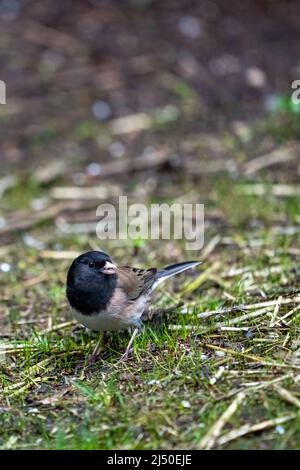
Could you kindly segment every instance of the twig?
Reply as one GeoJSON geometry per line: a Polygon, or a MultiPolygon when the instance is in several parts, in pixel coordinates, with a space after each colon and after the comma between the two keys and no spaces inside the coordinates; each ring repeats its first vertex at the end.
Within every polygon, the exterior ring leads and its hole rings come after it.
{"type": "Polygon", "coordinates": [[[225,371],[225,367],[221,366],[216,373],[210,380],[210,385],[214,385],[221,377],[224,373],[225,371]]]}
{"type": "Polygon", "coordinates": [[[288,342],[290,338],[290,332],[288,332],[283,343],[282,347],[284,348],[288,342]]]}
{"type": "MultiPolygon", "coordinates": [[[[21,394],[26,391],[33,385],[32,382],[31,382],[24,385],[6,397],[9,399],[10,398],[13,398],[21,394]]],[[[37,377],[39,378],[35,379],[35,384],[38,382],[44,382],[49,380],[49,378],[47,377],[43,378],[41,377],[37,377]]]]}
{"type": "Polygon", "coordinates": [[[7,189],[9,189],[14,186],[15,186],[17,181],[16,176],[12,175],[9,175],[2,178],[0,178],[0,198],[2,198],[7,189]]]}
{"type": "Polygon", "coordinates": [[[296,366],[291,364],[280,363],[271,361],[266,361],[258,356],[253,355],[245,353],[235,351],[231,349],[224,348],[210,344],[206,343],[201,343],[201,345],[209,349],[217,350],[222,351],[230,355],[242,357],[267,366],[274,367],[287,368],[296,369],[300,370],[300,366],[296,366]]]}
{"type": "Polygon", "coordinates": [[[282,296],[280,296],[277,300],[277,302],[274,309],[270,322],[270,327],[274,326],[276,322],[276,320],[279,310],[282,299],[282,296]]]}
{"type": "Polygon", "coordinates": [[[7,233],[12,231],[21,230],[25,230],[43,221],[53,218],[59,214],[64,208],[61,204],[57,204],[59,205],[52,206],[37,213],[30,214],[26,214],[23,218],[18,215],[15,220],[13,220],[8,223],[0,229],[0,234],[7,233]]]}
{"type": "Polygon", "coordinates": [[[153,123],[153,119],[151,115],[142,112],[138,113],[129,115],[115,119],[110,122],[111,130],[113,134],[126,134],[143,130],[149,129],[153,123]]]}
{"type": "MultiPolygon", "coordinates": [[[[100,173],[97,177],[97,180],[119,175],[130,174],[134,171],[141,171],[154,168],[154,167],[161,166],[168,162],[170,157],[168,152],[162,148],[161,149],[157,149],[151,153],[137,157],[114,161],[101,164],[100,173]]],[[[107,190],[101,186],[96,188],[83,188],[73,187],[72,190],[78,192],[80,199],[86,190],[87,194],[91,189],[93,194],[89,196],[98,199],[99,197],[106,198],[107,190]]],[[[67,198],[71,196],[68,194],[64,195],[65,188],[59,192],[59,188],[55,188],[55,192],[51,194],[54,197],[67,198]]],[[[113,187],[111,192],[114,192],[113,187]]]]}
{"type": "Polygon", "coordinates": [[[200,274],[194,281],[188,283],[188,284],[183,287],[182,292],[184,294],[189,294],[199,287],[210,277],[211,273],[215,271],[220,267],[220,263],[218,261],[215,263],[205,271],[200,274]]]}
{"type": "MultiPolygon", "coordinates": [[[[254,392],[264,388],[268,388],[269,387],[275,383],[281,382],[289,378],[291,378],[291,373],[288,373],[275,379],[267,381],[262,381],[257,385],[255,385],[251,387],[251,391],[254,392]]],[[[221,396],[216,399],[216,401],[221,401],[230,398],[235,395],[241,391],[240,388],[239,389],[235,389],[230,391],[228,394],[224,395],[221,396]]],[[[258,373],[259,371],[253,371],[253,372],[258,373]]],[[[259,372],[264,373],[265,373],[265,371],[261,371],[259,372]]]]}
{"type": "Polygon", "coordinates": [[[300,409],[300,400],[293,395],[292,393],[279,385],[275,385],[274,387],[275,389],[282,399],[289,403],[294,405],[300,409]]]}
{"type": "MultiPolygon", "coordinates": [[[[51,362],[52,358],[51,357],[43,360],[32,366],[31,366],[23,372],[21,372],[21,375],[25,376],[25,378],[30,376],[32,374],[38,373],[40,369],[45,367],[46,366],[51,362]]],[[[24,363],[20,365],[20,367],[24,366],[24,363]]]]}
{"type": "Polygon", "coordinates": [[[285,163],[295,159],[295,148],[288,148],[284,148],[276,149],[269,153],[253,159],[245,164],[244,169],[244,173],[247,175],[252,175],[260,170],[279,163],[285,163]]]}
{"type": "Polygon", "coordinates": [[[249,313],[227,321],[217,323],[214,327],[219,328],[235,324],[237,324],[244,321],[244,320],[248,320],[262,315],[270,313],[269,312],[269,308],[262,308],[264,309],[260,309],[255,312],[249,313]]]}
{"type": "Polygon", "coordinates": [[[43,335],[51,332],[56,331],[67,328],[73,326],[78,323],[74,320],[70,320],[72,321],[65,322],[43,330],[38,333],[39,335],[43,335]]]}
{"type": "Polygon", "coordinates": [[[244,400],[247,395],[243,392],[239,392],[237,396],[221,416],[214,424],[207,433],[201,440],[199,446],[200,449],[204,449],[209,450],[214,446],[215,442],[219,436],[224,426],[230,419],[237,410],[239,406],[244,400]]]}
{"type": "Polygon", "coordinates": [[[81,252],[79,251],[61,251],[47,250],[43,250],[40,252],[40,256],[44,258],[61,260],[63,259],[67,260],[71,260],[75,258],[81,254],[81,252]]]}
{"type": "Polygon", "coordinates": [[[202,259],[203,258],[207,258],[212,252],[215,248],[220,242],[221,241],[221,237],[218,235],[217,235],[212,238],[203,250],[201,254],[202,259]]]}
{"type": "Polygon", "coordinates": [[[230,327],[224,326],[220,326],[217,328],[221,331],[247,331],[251,328],[249,327],[230,327]]]}
{"type": "Polygon", "coordinates": [[[233,430],[223,435],[217,440],[216,445],[223,445],[229,442],[247,434],[260,431],[270,427],[273,427],[284,423],[296,418],[297,414],[296,413],[291,415],[285,416],[271,420],[264,421],[253,425],[247,424],[237,429],[233,429],[233,430]]]}
{"type": "Polygon", "coordinates": [[[22,22],[22,28],[20,31],[18,26],[13,29],[23,36],[26,40],[36,44],[48,47],[50,44],[52,48],[60,51],[64,51],[67,53],[74,54],[74,51],[83,55],[87,52],[86,46],[83,42],[76,39],[73,36],[59,30],[46,26],[39,22],[27,19],[22,22]]]}
{"type": "Polygon", "coordinates": [[[275,324],[277,325],[278,323],[278,325],[287,318],[300,309],[300,306],[298,306],[294,308],[278,319],[275,324]]]}
{"type": "Polygon", "coordinates": [[[244,194],[249,195],[263,196],[264,195],[270,193],[274,196],[283,197],[291,197],[300,195],[300,186],[295,186],[280,184],[275,184],[271,186],[262,184],[254,184],[250,185],[246,184],[247,185],[243,185],[241,189],[244,194]]]}
{"type": "Polygon", "coordinates": [[[300,296],[297,296],[293,298],[282,298],[278,303],[278,299],[272,300],[251,304],[241,304],[237,306],[234,306],[217,310],[203,312],[198,314],[198,318],[207,318],[211,316],[220,315],[237,311],[250,310],[261,308],[274,306],[278,304],[281,305],[286,305],[296,303],[300,303],[300,296]]]}

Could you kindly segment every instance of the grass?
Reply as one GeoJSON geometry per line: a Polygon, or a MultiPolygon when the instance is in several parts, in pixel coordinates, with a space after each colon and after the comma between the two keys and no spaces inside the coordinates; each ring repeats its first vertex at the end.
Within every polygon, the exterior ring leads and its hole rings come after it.
{"type": "Polygon", "coordinates": [[[7,106],[0,106],[1,166],[13,178],[0,183],[0,449],[300,449],[300,363],[299,244],[300,240],[299,179],[299,105],[292,104],[290,83],[298,66],[291,51],[296,50],[295,16],[286,3],[264,9],[247,6],[247,18],[236,9],[232,26],[215,1],[205,15],[197,8],[164,8],[157,2],[135,0],[120,8],[109,1],[99,14],[93,1],[74,9],[72,22],[69,7],[56,14],[53,5],[34,11],[34,1],[13,13],[9,27],[2,28],[2,78],[10,85],[7,106]],[[129,332],[111,334],[98,361],[90,366],[87,360],[98,338],[73,322],[65,296],[66,271],[76,253],[100,247],[111,254],[118,263],[158,267],[188,259],[203,258],[204,264],[165,283],[154,295],[153,307],[158,309],[153,322],[148,321],[144,332],[135,340],[133,353],[125,363],[118,362],[128,342],[129,332]],[[128,202],[159,203],[205,203],[205,246],[198,252],[186,252],[185,242],[145,240],[99,241],[93,227],[98,203],[115,201],[118,194],[128,195],[128,202]],[[164,164],[138,172],[113,173],[102,179],[103,164],[155,154],[155,150],[169,158],[164,164]],[[53,190],[60,186],[82,189],[97,185],[108,192],[104,201],[58,199],[53,190]],[[199,39],[186,36],[181,25],[200,15],[199,39]],[[109,115],[98,120],[93,105],[100,100],[109,105],[109,115]],[[263,63],[261,86],[250,86],[249,77],[263,63]],[[270,41],[282,36],[274,61],[270,59],[270,41]],[[100,175],[89,174],[88,163],[100,163],[100,175]],[[275,149],[283,159],[266,164],[275,149]],[[232,55],[224,54],[227,44],[236,42],[232,55]],[[157,314],[162,308],[173,309],[163,318],[157,314]],[[259,25],[253,35],[250,18],[259,25]],[[284,74],[277,66],[284,63],[284,74]],[[254,193],[262,186],[263,194],[254,193]]]}
{"type": "MultiPolygon", "coordinates": [[[[210,208],[218,207],[225,223],[220,242],[194,277],[193,284],[189,274],[164,285],[155,297],[157,308],[174,306],[179,298],[185,302],[188,314],[177,309],[156,325],[151,323],[135,342],[132,357],[121,364],[117,362],[128,341],[128,333],[113,334],[109,339],[103,358],[91,366],[86,361],[97,339],[71,323],[64,291],[65,274],[70,261],[45,258],[42,251],[27,247],[21,239],[11,251],[8,245],[4,260],[12,266],[11,272],[0,274],[4,297],[1,309],[4,324],[0,376],[2,390],[1,437],[1,448],[110,449],[201,448],[203,439],[242,390],[246,397],[230,417],[226,419],[211,447],[236,449],[299,448],[300,444],[298,407],[281,396],[275,387],[276,381],[297,400],[300,395],[299,380],[300,362],[296,355],[299,341],[300,316],[297,304],[279,305],[273,325],[274,305],[258,316],[246,316],[260,309],[234,311],[229,309],[235,305],[250,304],[280,297],[295,297],[298,289],[298,274],[299,234],[277,235],[273,229],[279,219],[286,226],[294,224],[298,198],[280,199],[270,195],[264,200],[255,196],[245,196],[241,190],[243,182],[223,181],[214,181],[208,201],[210,208]],[[224,444],[217,444],[226,434],[247,424],[251,426],[269,420],[272,424],[261,432],[250,432],[241,437],[233,438],[224,444]],[[226,307],[230,313],[200,319],[197,314],[226,307]],[[277,425],[275,419],[288,417],[285,423],[277,425]],[[279,319],[292,311],[285,321],[279,319]]],[[[92,241],[89,237],[82,239],[74,237],[56,239],[62,249],[83,251],[92,241]]],[[[135,264],[151,264],[152,260],[147,260],[147,245],[140,244],[135,264]]],[[[34,236],[39,237],[45,232],[45,227],[35,228],[34,236]]],[[[159,252],[158,266],[168,261],[159,252]]],[[[176,247],[185,257],[181,244],[176,247]]]]}
{"type": "MultiPolygon", "coordinates": [[[[297,300],[299,276],[299,195],[283,196],[272,192],[274,183],[295,184],[296,168],[282,165],[281,172],[265,170],[251,176],[230,171],[196,178],[174,171],[161,172],[161,187],[146,185],[141,194],[141,178],[133,176],[120,188],[135,201],[172,203],[187,194],[187,202],[204,202],[206,224],[204,251],[187,253],[183,241],[124,241],[123,245],[102,241],[101,248],[111,253],[118,262],[143,266],[160,266],[188,258],[205,257],[204,262],[195,272],[188,272],[163,285],[153,298],[155,309],[174,307],[167,316],[154,318],[135,341],[133,354],[126,362],[118,363],[129,339],[128,332],[111,334],[98,361],[90,366],[87,360],[98,338],[73,323],[65,297],[65,274],[74,253],[97,248],[100,244],[93,234],[62,233],[51,215],[23,230],[13,232],[0,247],[0,278],[2,299],[0,305],[0,398],[0,449],[161,449],[186,448],[269,449],[300,448],[300,357],[299,352],[300,308],[297,300]],[[244,189],[262,184],[266,192],[259,196],[244,189]],[[255,305],[266,301],[272,302],[265,308],[255,305]],[[175,308],[179,302],[184,302],[184,307],[175,308]],[[216,243],[206,252],[213,239],[216,243]],[[212,310],[220,313],[204,315],[212,310]]],[[[292,110],[269,115],[248,129],[246,141],[226,132],[217,141],[238,165],[244,165],[251,146],[255,148],[268,133],[282,145],[297,134],[289,123],[295,123],[296,116],[292,110]]],[[[19,216],[18,209],[31,218],[33,198],[50,197],[51,187],[63,179],[42,183],[30,175],[21,177],[3,196],[0,217],[19,216]]],[[[80,141],[99,137],[99,126],[87,120],[74,131],[80,141]]],[[[180,81],[171,84],[178,97],[188,107],[194,96],[192,89],[180,81]]],[[[163,121],[154,115],[152,131],[169,133],[175,124],[167,114],[163,121]]],[[[181,138],[202,162],[205,145],[189,135],[181,138]]],[[[45,131],[33,144],[38,145],[53,137],[45,131]]],[[[103,126],[103,133],[109,134],[107,127],[103,126]]],[[[68,174],[68,186],[72,180],[68,174]]]]}

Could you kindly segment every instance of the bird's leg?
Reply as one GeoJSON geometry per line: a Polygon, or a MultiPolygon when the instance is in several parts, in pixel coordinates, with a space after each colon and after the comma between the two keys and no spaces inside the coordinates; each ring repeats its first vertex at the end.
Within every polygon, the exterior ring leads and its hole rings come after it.
{"type": "Polygon", "coordinates": [[[132,335],[125,351],[118,362],[122,362],[122,361],[127,359],[129,355],[132,350],[132,345],[134,340],[136,336],[140,333],[141,329],[136,327],[132,335]]]}
{"type": "Polygon", "coordinates": [[[100,333],[99,340],[97,342],[92,354],[93,356],[97,356],[97,355],[99,352],[101,348],[101,346],[103,342],[104,337],[103,333],[100,333]]]}
{"type": "Polygon", "coordinates": [[[105,339],[105,333],[101,332],[100,335],[100,336],[92,353],[89,357],[89,364],[92,364],[98,357],[98,355],[101,349],[101,347],[105,339]]]}

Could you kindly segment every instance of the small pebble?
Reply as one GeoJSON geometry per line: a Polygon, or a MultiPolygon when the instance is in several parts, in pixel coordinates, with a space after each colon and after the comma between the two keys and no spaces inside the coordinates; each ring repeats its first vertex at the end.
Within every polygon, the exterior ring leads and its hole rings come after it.
{"type": "Polygon", "coordinates": [[[101,172],[101,165],[95,162],[91,162],[93,163],[88,164],[86,169],[88,174],[88,175],[93,176],[98,176],[101,172]]]}
{"type": "Polygon", "coordinates": [[[191,405],[189,401],[184,400],[183,399],[181,403],[184,408],[191,408],[191,405]]]}
{"type": "Polygon", "coordinates": [[[72,179],[73,179],[74,184],[79,186],[85,184],[86,180],[86,175],[83,173],[79,172],[74,174],[72,179]]]}
{"type": "Polygon", "coordinates": [[[6,262],[0,264],[0,269],[2,272],[6,272],[6,273],[10,271],[11,271],[11,265],[8,263],[4,263],[6,262]]]}
{"type": "Polygon", "coordinates": [[[103,101],[96,101],[92,106],[92,112],[95,118],[99,119],[100,120],[106,120],[111,114],[111,108],[108,103],[107,103],[103,101]]]}
{"type": "Polygon", "coordinates": [[[119,158],[125,155],[125,146],[120,142],[114,142],[110,145],[109,149],[110,153],[113,157],[119,158]]]}
{"type": "Polygon", "coordinates": [[[281,103],[280,97],[278,95],[274,94],[269,94],[264,100],[264,106],[267,112],[273,112],[279,110],[281,103]]]}
{"type": "Polygon", "coordinates": [[[267,80],[266,75],[263,70],[260,69],[256,67],[251,67],[246,70],[246,81],[249,86],[256,88],[263,88],[266,84],[267,80]]]}
{"type": "Polygon", "coordinates": [[[216,350],[215,355],[219,357],[223,357],[227,354],[225,352],[221,351],[217,351],[216,350]]]}
{"type": "Polygon", "coordinates": [[[153,380],[148,381],[147,383],[148,385],[152,385],[156,384],[156,385],[160,384],[160,381],[158,380],[153,379],[153,380]]]}
{"type": "Polygon", "coordinates": [[[56,243],[53,245],[53,249],[56,251],[61,251],[63,250],[63,246],[62,243],[56,243]]]}
{"type": "Polygon", "coordinates": [[[209,63],[209,67],[213,74],[217,76],[223,76],[234,73],[238,73],[240,70],[241,66],[238,58],[232,55],[228,54],[221,55],[223,56],[212,58],[209,63]]]}
{"type": "Polygon", "coordinates": [[[251,339],[254,335],[253,331],[250,330],[245,332],[245,336],[247,339],[251,339]]]}
{"type": "Polygon", "coordinates": [[[48,203],[48,199],[46,198],[35,198],[31,200],[31,208],[35,211],[39,211],[46,208],[48,203]]]}
{"type": "Polygon", "coordinates": [[[150,146],[146,146],[143,150],[143,155],[146,156],[153,156],[154,158],[156,150],[154,146],[148,145],[150,146]]]}
{"type": "Polygon", "coordinates": [[[285,428],[281,425],[277,425],[275,429],[278,434],[282,434],[281,435],[285,433],[285,428]]]}
{"type": "Polygon", "coordinates": [[[27,233],[25,233],[22,238],[23,238],[24,243],[28,246],[34,248],[38,250],[41,250],[45,248],[45,244],[41,241],[36,239],[27,233]]]}
{"type": "Polygon", "coordinates": [[[202,24],[201,24],[200,20],[192,16],[182,16],[179,20],[178,27],[180,32],[187,37],[191,39],[195,39],[199,37],[200,37],[203,32],[202,24]]]}
{"type": "Polygon", "coordinates": [[[158,122],[163,123],[167,122],[171,122],[177,120],[180,114],[180,111],[177,106],[173,105],[167,105],[162,109],[157,117],[158,122]]]}

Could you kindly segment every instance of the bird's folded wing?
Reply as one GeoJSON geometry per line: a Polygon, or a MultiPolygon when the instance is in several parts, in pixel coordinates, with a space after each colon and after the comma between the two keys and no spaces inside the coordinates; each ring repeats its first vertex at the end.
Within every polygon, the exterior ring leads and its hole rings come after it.
{"type": "Polygon", "coordinates": [[[137,299],[140,295],[145,294],[150,290],[154,282],[157,271],[155,267],[147,270],[125,266],[123,267],[119,267],[117,272],[118,276],[118,282],[117,287],[121,288],[127,295],[129,300],[133,300],[137,299]]]}

